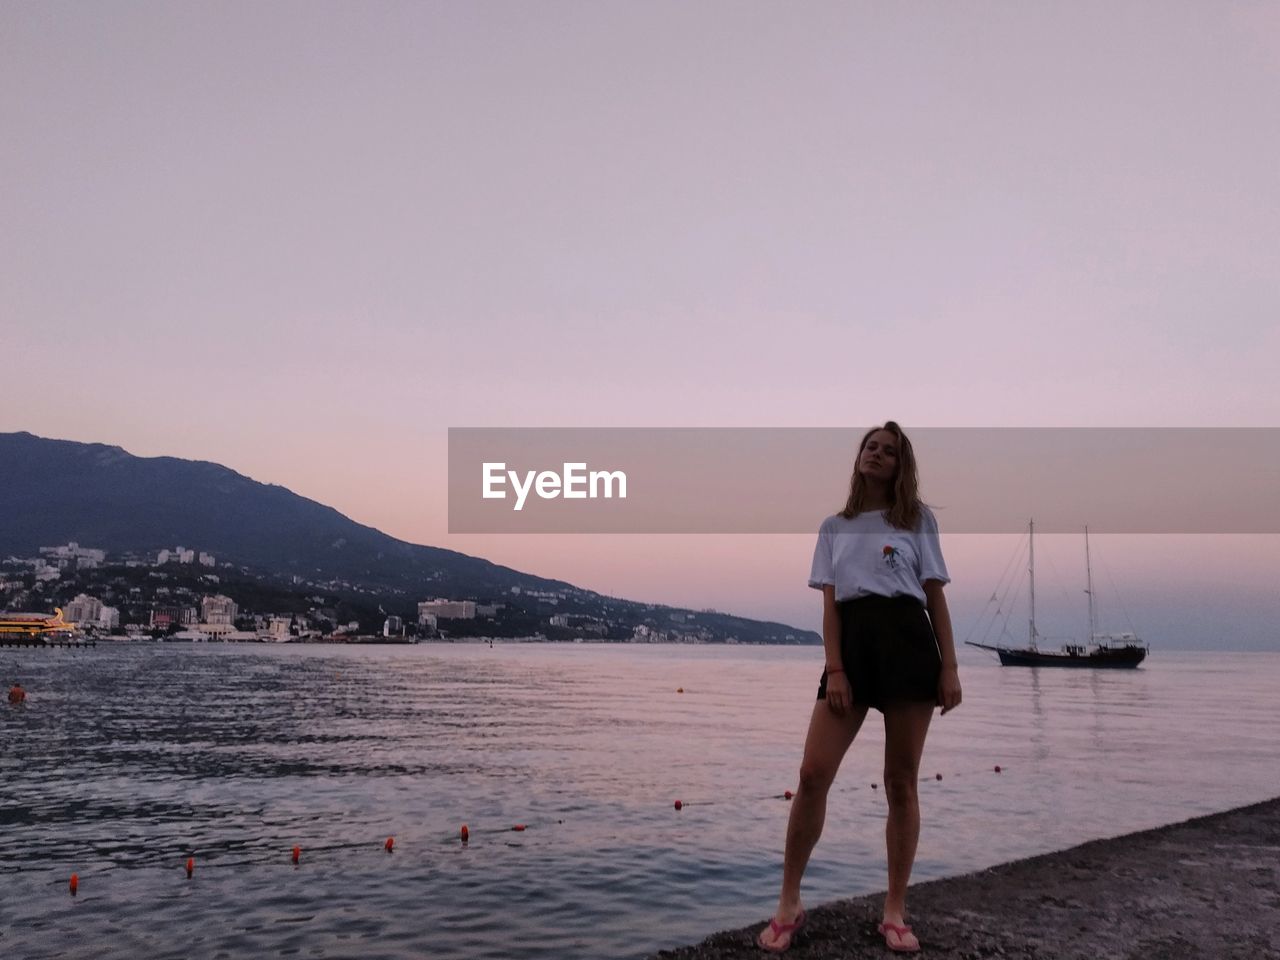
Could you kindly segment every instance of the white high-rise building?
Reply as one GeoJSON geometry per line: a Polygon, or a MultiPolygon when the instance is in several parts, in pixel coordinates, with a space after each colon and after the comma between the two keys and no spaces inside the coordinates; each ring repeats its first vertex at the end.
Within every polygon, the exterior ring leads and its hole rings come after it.
{"type": "Polygon", "coordinates": [[[118,628],[120,621],[120,614],[117,608],[105,605],[97,597],[80,594],[63,608],[64,619],[68,622],[76,624],[82,628],[95,628],[107,630],[118,628]]]}
{"type": "Polygon", "coordinates": [[[234,624],[238,611],[237,605],[231,598],[221,595],[205,596],[202,600],[201,605],[202,621],[208,624],[234,624]]]}
{"type": "Polygon", "coordinates": [[[66,621],[79,624],[91,623],[96,624],[100,621],[103,609],[102,601],[82,593],[78,595],[63,608],[63,616],[66,621]]]}

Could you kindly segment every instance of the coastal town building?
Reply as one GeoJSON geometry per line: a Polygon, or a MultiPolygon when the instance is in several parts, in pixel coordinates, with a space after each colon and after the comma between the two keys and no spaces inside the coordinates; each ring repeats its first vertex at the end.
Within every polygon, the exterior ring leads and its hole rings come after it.
{"type": "Polygon", "coordinates": [[[435,600],[420,602],[418,606],[419,624],[425,623],[424,617],[429,615],[439,619],[474,619],[476,615],[476,604],[472,601],[455,601],[439,598],[435,600]]]}
{"type": "MultiPolygon", "coordinates": [[[[542,591],[538,590],[524,589],[523,596],[537,598],[552,603],[556,603],[562,599],[567,599],[567,594],[563,591],[542,591]]],[[[512,593],[521,594],[521,589],[517,587],[511,588],[512,593]]]]}
{"type": "Polygon", "coordinates": [[[403,621],[401,617],[395,616],[388,616],[384,622],[382,635],[387,638],[397,636],[403,635],[403,621]]]}
{"type": "Polygon", "coordinates": [[[104,631],[114,631],[119,629],[121,622],[121,614],[119,608],[104,604],[100,608],[96,623],[85,624],[104,631]]]}
{"type": "Polygon", "coordinates": [[[81,593],[63,607],[64,620],[78,624],[88,622],[95,622],[99,620],[103,605],[100,599],[81,593]]]}
{"type": "Polygon", "coordinates": [[[576,614],[557,614],[549,617],[549,625],[555,627],[572,628],[584,633],[588,633],[604,637],[608,632],[608,624],[596,617],[590,615],[576,614]]]}
{"type": "Polygon", "coordinates": [[[237,605],[231,598],[221,595],[205,596],[201,602],[201,615],[204,622],[210,624],[234,624],[238,610],[237,605]]]}
{"type": "Polygon", "coordinates": [[[43,583],[61,579],[61,571],[56,565],[52,565],[43,559],[32,560],[32,569],[37,583],[43,583]]]}
{"type": "Polygon", "coordinates": [[[63,615],[66,622],[74,623],[83,628],[91,628],[105,630],[113,630],[120,626],[120,613],[117,608],[104,604],[100,599],[81,593],[63,607],[63,615]]]}
{"type": "Polygon", "coordinates": [[[224,640],[236,630],[232,622],[200,622],[194,625],[194,629],[203,633],[211,639],[220,640],[224,640]]]}
{"type": "Polygon", "coordinates": [[[80,547],[78,543],[72,541],[64,545],[38,548],[41,556],[55,562],[61,569],[73,561],[81,568],[93,568],[103,564],[107,552],[101,549],[80,547]]]}
{"type": "Polygon", "coordinates": [[[178,631],[169,636],[168,640],[175,642],[208,642],[212,640],[211,636],[197,627],[188,628],[188,629],[178,631]]]}
{"type": "Polygon", "coordinates": [[[276,616],[268,619],[266,630],[259,633],[259,638],[271,642],[288,642],[291,638],[292,617],[276,616]]]}
{"type": "Polygon", "coordinates": [[[198,622],[197,612],[195,606],[177,605],[157,605],[150,611],[150,627],[166,629],[171,626],[188,626],[198,622]]]}

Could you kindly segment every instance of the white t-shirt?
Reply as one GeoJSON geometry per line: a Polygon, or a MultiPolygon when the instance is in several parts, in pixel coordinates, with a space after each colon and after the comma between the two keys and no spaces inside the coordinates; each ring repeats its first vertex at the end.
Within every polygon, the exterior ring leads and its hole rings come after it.
{"type": "Polygon", "coordinates": [[[809,586],[818,589],[834,584],[836,601],[841,601],[874,594],[884,596],[909,595],[925,603],[924,581],[932,579],[946,583],[950,581],[940,549],[937,523],[931,511],[922,506],[918,528],[913,531],[898,529],[887,522],[882,511],[863,512],[851,520],[837,514],[827,518],[821,525],[814,553],[809,586]]]}

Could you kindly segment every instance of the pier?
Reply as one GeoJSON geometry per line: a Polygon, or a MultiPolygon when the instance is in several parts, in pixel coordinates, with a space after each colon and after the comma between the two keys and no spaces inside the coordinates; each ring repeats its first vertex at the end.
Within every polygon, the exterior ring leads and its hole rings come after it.
{"type": "Polygon", "coordinates": [[[44,638],[33,641],[0,635],[0,648],[47,648],[51,647],[74,648],[96,647],[97,643],[96,639],[86,638],[44,638]]]}

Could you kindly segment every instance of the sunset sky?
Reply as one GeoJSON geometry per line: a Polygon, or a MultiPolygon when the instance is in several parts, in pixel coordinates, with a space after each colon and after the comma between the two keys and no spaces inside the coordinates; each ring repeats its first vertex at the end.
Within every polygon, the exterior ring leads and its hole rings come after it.
{"type": "MultiPolygon", "coordinates": [[[[0,340],[8,363],[0,383],[0,430],[120,445],[134,454],[212,460],[319,501],[404,540],[450,547],[626,598],[721,609],[818,627],[818,595],[805,587],[813,536],[448,535],[445,431],[462,426],[855,426],[894,418],[906,426],[1279,426],[1280,276],[1280,6],[1250,3],[896,4],[872,3],[35,3],[0,0],[0,340]]],[[[1280,536],[1102,537],[1097,546],[1137,627],[1153,644],[1278,649],[1280,536]]],[[[1014,548],[1014,537],[945,538],[961,639],[1014,548]]],[[[1078,604],[1083,572],[1079,538],[1055,537],[1043,549],[1062,577],[1061,608],[1078,604]]],[[[1206,498],[1231,496],[1231,463],[1201,462],[1206,498]]]]}

